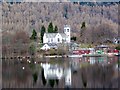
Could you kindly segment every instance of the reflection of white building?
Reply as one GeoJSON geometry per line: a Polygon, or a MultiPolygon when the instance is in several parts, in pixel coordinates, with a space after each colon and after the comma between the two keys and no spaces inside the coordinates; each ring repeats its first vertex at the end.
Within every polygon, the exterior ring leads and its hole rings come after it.
{"type": "Polygon", "coordinates": [[[64,73],[63,72],[63,68],[61,67],[59,67],[56,65],[45,64],[41,64],[42,68],[43,66],[45,79],[61,79],[62,78],[64,73]]]}
{"type": "Polygon", "coordinates": [[[60,79],[64,77],[65,79],[65,85],[67,86],[71,86],[72,85],[71,82],[71,68],[66,69],[64,70],[63,68],[56,65],[52,65],[47,63],[46,64],[42,64],[41,62],[41,66],[43,67],[44,71],[44,75],[46,80],[51,79],[60,79]]]}
{"type": "MultiPolygon", "coordinates": [[[[71,68],[73,72],[77,71],[80,67],[79,60],[75,60],[75,58],[71,58],[74,59],[70,62],[69,63],[71,68]]],[[[77,59],[78,59],[78,58],[77,57],[77,59]]]]}
{"type": "Polygon", "coordinates": [[[72,85],[71,74],[71,69],[69,67],[66,71],[65,80],[65,85],[67,86],[71,86],[72,85]]]}

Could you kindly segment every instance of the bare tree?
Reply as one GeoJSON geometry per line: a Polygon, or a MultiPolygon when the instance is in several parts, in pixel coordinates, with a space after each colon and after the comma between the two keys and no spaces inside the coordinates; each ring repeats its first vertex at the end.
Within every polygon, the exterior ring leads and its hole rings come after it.
{"type": "MultiPolygon", "coordinates": [[[[98,6],[99,5],[94,6],[84,5],[75,4],[71,2],[69,3],[18,3],[20,4],[13,3],[12,5],[4,2],[3,4],[2,2],[2,22],[3,30],[8,30],[13,31],[24,30],[29,32],[29,34],[31,33],[33,28],[36,29],[37,33],[42,25],[44,25],[46,29],[51,20],[58,28],[61,33],[63,30],[63,25],[66,24],[70,24],[72,29],[71,31],[75,33],[78,33],[80,30],[80,26],[79,26],[84,20],[87,24],[88,27],[89,25],[89,29],[85,31],[89,32],[93,31],[91,30],[94,26],[95,31],[99,31],[96,29],[101,27],[100,25],[105,23],[109,24],[105,26],[106,29],[111,30],[116,33],[118,32],[118,13],[117,8],[118,10],[118,4],[112,4],[108,6],[103,4],[98,6]],[[89,31],[90,30],[92,31],[89,31]]],[[[88,42],[88,39],[86,38],[86,42],[88,42]]],[[[87,35],[86,37],[91,37],[88,35],[87,35]]],[[[95,42],[97,40],[95,40],[91,42],[95,42]]],[[[100,30],[103,28],[99,29],[100,30]]],[[[72,32],[71,34],[73,34],[72,32]]],[[[89,33],[85,33],[87,34],[89,33]]]]}

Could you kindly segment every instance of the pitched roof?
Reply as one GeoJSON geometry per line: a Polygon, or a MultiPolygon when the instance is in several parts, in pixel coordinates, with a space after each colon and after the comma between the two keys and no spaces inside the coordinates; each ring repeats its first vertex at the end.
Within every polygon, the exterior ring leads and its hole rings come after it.
{"type": "Polygon", "coordinates": [[[63,33],[59,33],[62,37],[66,38],[67,36],[67,35],[63,33]]]}
{"type": "MultiPolygon", "coordinates": [[[[57,44],[55,43],[45,43],[51,48],[57,48],[57,44]]],[[[44,45],[45,45],[45,44],[44,43],[44,45]]]]}
{"type": "Polygon", "coordinates": [[[97,48],[108,48],[110,46],[106,45],[98,45],[97,48]]]}
{"type": "MultiPolygon", "coordinates": [[[[54,38],[58,33],[45,33],[46,37],[49,38],[54,38]]],[[[63,38],[66,38],[67,37],[66,34],[62,33],[59,33],[63,38]]]]}
{"type": "Polygon", "coordinates": [[[57,44],[55,43],[46,43],[50,46],[57,46],[57,44]]]}
{"type": "Polygon", "coordinates": [[[49,38],[53,38],[58,34],[56,33],[45,33],[46,37],[49,38]]]}

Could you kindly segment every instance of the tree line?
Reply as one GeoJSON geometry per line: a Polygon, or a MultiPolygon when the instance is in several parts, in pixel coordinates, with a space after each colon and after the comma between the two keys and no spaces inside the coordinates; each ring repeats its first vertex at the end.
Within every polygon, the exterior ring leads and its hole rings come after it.
{"type": "MultiPolygon", "coordinates": [[[[118,4],[108,5],[110,6],[104,5],[105,4],[99,6],[99,5],[92,6],[86,5],[82,5],[70,3],[15,3],[13,4],[5,3],[6,2],[2,3],[2,29],[5,30],[9,30],[10,32],[14,32],[19,30],[23,30],[27,32],[30,36],[33,31],[34,28],[36,32],[41,32],[40,29],[44,24],[45,29],[46,28],[48,27],[51,21],[56,25],[53,29],[52,25],[50,25],[49,33],[50,32],[52,32],[56,30],[62,31],[63,29],[63,25],[68,24],[71,26],[72,31],[71,36],[74,36],[70,39],[80,42],[81,41],[91,43],[99,43],[104,41],[102,37],[104,37],[107,39],[117,36],[118,28],[118,11],[117,13],[118,8],[118,4]],[[82,22],[85,22],[86,26],[86,30],[82,30],[83,28],[81,29],[82,22]],[[83,35],[81,37],[80,33],[81,33],[85,34],[83,35]],[[88,37],[84,40],[82,40],[82,38],[84,39],[84,37],[88,37]],[[77,36],[76,37],[76,38],[73,37],[77,36]]],[[[41,36],[43,36],[44,30],[43,31],[41,36]]]]}
{"type": "MultiPolygon", "coordinates": [[[[56,24],[54,28],[52,22],[50,22],[48,27],[47,30],[47,32],[45,26],[43,24],[40,30],[40,37],[41,43],[43,43],[43,39],[44,33],[48,32],[49,33],[57,33],[58,31],[58,26],[57,28],[56,24]]],[[[30,38],[32,40],[36,41],[38,36],[37,37],[37,33],[35,29],[33,29],[32,34],[30,38]]]]}
{"type": "Polygon", "coordinates": [[[8,30],[13,31],[20,30],[24,30],[29,32],[29,35],[31,32],[33,27],[38,33],[39,30],[42,26],[43,24],[46,28],[48,26],[50,21],[51,21],[56,24],[59,28],[60,32],[63,28],[61,27],[65,24],[70,24],[74,31],[72,34],[75,34],[79,32],[80,28],[80,25],[84,20],[90,28],[94,26],[95,28],[103,22],[107,22],[109,25],[114,27],[113,31],[114,30],[116,33],[118,22],[118,4],[107,6],[104,5],[100,6],[99,5],[93,6],[82,5],[70,3],[17,3],[12,4],[12,5],[8,3],[2,3],[2,24],[3,30],[8,30]],[[19,27],[20,26],[22,27],[19,27]]]}

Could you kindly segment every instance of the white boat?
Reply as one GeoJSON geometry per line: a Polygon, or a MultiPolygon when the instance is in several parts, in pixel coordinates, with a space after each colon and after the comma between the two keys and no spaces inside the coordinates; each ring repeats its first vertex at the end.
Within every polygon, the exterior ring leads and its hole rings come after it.
{"type": "Polygon", "coordinates": [[[82,55],[68,55],[68,57],[82,57],[82,55]]]}

